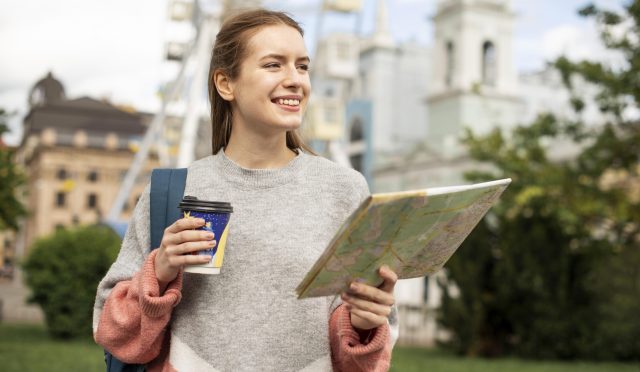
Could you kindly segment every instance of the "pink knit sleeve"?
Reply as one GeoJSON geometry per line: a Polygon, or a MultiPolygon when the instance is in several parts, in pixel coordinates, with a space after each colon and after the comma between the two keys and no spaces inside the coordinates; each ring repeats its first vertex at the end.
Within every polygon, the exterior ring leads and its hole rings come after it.
{"type": "Polygon", "coordinates": [[[157,250],[151,252],[144,263],[140,271],[136,273],[132,279],[119,282],[112,290],[103,307],[97,329],[94,335],[95,341],[123,362],[130,363],[147,363],[159,355],[163,342],[166,327],[171,317],[172,311],[181,299],[182,271],[178,274],[177,278],[168,285],[163,295],[159,293],[159,284],[155,274],[154,261],[157,250]]]}
{"type": "Polygon", "coordinates": [[[329,330],[331,350],[331,358],[334,371],[359,371],[376,372],[389,371],[391,356],[390,334],[388,324],[375,329],[374,334],[370,341],[366,344],[361,344],[359,335],[356,330],[351,326],[350,314],[344,305],[339,305],[332,314],[329,323],[329,330]]]}

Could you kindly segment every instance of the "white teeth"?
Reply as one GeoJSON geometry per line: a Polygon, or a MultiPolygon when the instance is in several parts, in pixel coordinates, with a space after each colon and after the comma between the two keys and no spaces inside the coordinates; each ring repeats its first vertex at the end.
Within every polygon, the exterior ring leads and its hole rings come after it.
{"type": "Polygon", "coordinates": [[[281,104],[292,106],[298,106],[300,102],[299,100],[295,99],[278,99],[278,103],[281,104]]]}

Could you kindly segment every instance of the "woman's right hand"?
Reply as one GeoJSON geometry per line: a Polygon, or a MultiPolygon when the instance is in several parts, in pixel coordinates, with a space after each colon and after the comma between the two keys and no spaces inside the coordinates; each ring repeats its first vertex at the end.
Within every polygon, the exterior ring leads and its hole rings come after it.
{"type": "Polygon", "coordinates": [[[158,281],[162,284],[166,284],[174,280],[177,276],[180,270],[184,265],[205,264],[211,260],[211,257],[207,255],[195,255],[191,252],[214,248],[217,243],[214,239],[214,233],[200,230],[193,230],[205,225],[205,220],[198,218],[181,218],[165,229],[158,252],[155,257],[155,270],[158,281]]]}

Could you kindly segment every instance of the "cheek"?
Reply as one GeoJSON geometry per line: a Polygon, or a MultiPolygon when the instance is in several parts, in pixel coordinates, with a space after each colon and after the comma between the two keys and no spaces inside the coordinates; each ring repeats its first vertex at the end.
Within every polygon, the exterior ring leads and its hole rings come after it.
{"type": "Polygon", "coordinates": [[[309,75],[307,75],[303,82],[303,89],[307,91],[305,92],[310,92],[311,90],[311,83],[309,75]]]}

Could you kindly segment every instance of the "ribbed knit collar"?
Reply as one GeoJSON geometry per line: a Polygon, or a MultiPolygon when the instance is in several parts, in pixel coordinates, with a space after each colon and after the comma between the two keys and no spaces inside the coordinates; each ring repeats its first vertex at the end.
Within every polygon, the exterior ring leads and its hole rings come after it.
{"type": "Polygon", "coordinates": [[[250,169],[242,167],[226,156],[222,148],[217,154],[213,155],[213,163],[216,174],[220,174],[222,178],[237,185],[249,188],[270,188],[293,182],[296,178],[304,162],[302,158],[309,156],[299,149],[296,157],[290,161],[287,165],[281,168],[265,169],[250,169]]]}

